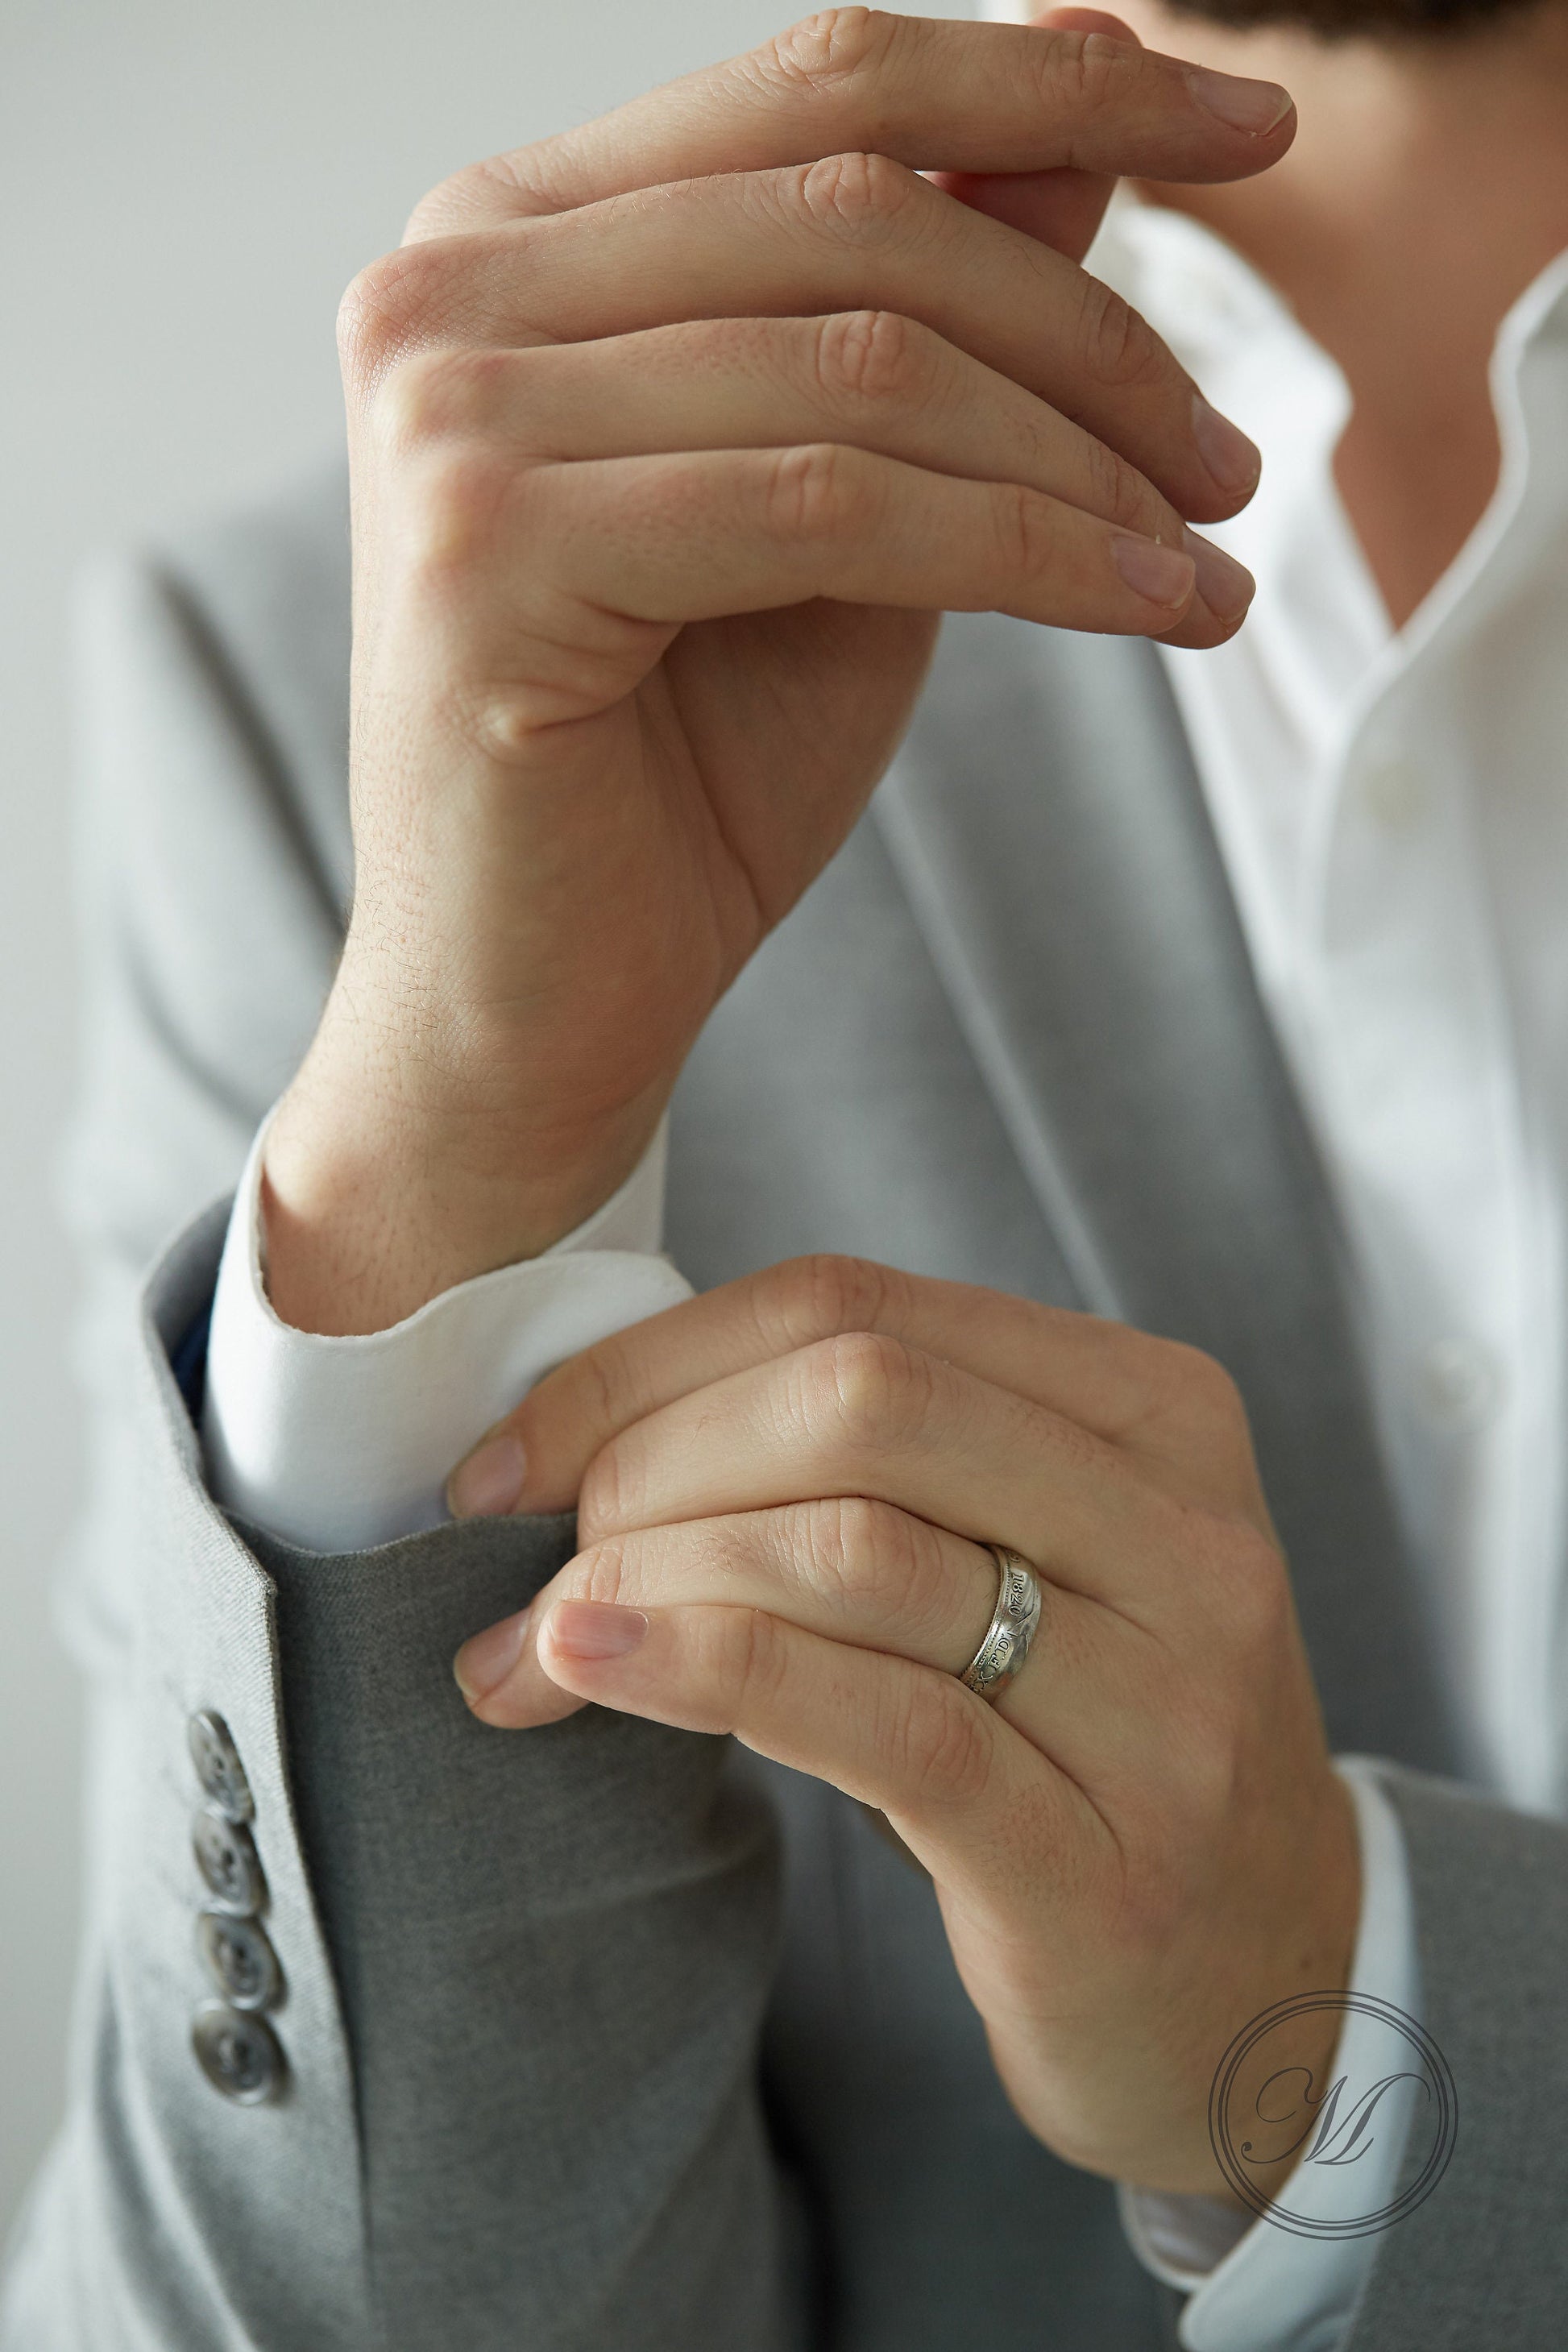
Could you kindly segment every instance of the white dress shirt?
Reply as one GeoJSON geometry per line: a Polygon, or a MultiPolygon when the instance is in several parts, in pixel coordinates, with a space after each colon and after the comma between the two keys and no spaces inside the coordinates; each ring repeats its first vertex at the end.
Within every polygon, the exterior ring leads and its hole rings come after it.
{"type": "MultiPolygon", "coordinates": [[[[1215,400],[1265,451],[1264,482],[1247,514],[1214,534],[1256,572],[1259,594],[1245,630],[1217,652],[1165,654],[1263,992],[1323,1159],[1356,1261],[1365,1349],[1386,1453],[1475,1781],[1523,1806],[1557,1807],[1563,1796],[1558,1614],[1563,1590],[1561,1229],[1568,1171],[1568,930],[1559,908],[1568,836],[1568,256],[1521,298],[1499,333],[1493,382],[1505,458],[1498,493],[1468,546],[1405,629],[1393,633],[1335,491],[1331,457],[1349,406],[1343,378],[1268,288],[1220,240],[1178,215],[1118,201],[1090,261],[1149,316],[1215,400]]],[[[325,1339],[281,1326],[266,1298],[253,1151],[219,1273],[204,1430],[214,1491],[226,1506],[317,1549],[365,1546],[439,1521],[443,1479],[456,1459],[553,1360],[688,1294],[659,1250],[663,1139],[621,1194],[544,1258],[467,1283],[387,1333],[325,1339]]],[[[1299,2237],[1202,2200],[1123,2195],[1124,2221],[1142,2259],[1190,2294],[1181,2327],[1189,2352],[1328,2352],[1340,2335],[1376,2240],[1299,2237]]],[[[1403,1848],[1394,1815],[1363,1768],[1341,1759],[1357,1803],[1364,1890],[1352,1984],[1415,2014],[1421,2002],[1403,1848]]],[[[1361,2210],[1377,2210],[1400,2153],[1388,2135],[1366,2157],[1361,2210]]],[[[1352,2018],[1335,2068],[1357,2077],[1352,2018]]],[[[1297,2209],[1312,2194],[1302,2167],[1289,2192],[1297,2209]]]]}

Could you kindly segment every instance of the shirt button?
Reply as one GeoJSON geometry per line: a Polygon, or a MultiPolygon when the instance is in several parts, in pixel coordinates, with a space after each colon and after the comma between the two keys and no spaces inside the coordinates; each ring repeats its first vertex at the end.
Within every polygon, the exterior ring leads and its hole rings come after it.
{"type": "Polygon", "coordinates": [[[242,2013],[222,2003],[210,2003],[199,2010],[192,2026],[192,2048],[207,2079],[221,2095],[241,2105],[259,2105],[277,2097],[282,2087],[285,2069],[282,2050],[269,2026],[258,2015],[242,2013]]]}
{"type": "Polygon", "coordinates": [[[231,1915],[251,1914],[264,1907],[267,1896],[265,1877],[249,1832],[242,1825],[230,1822],[214,1807],[197,1812],[192,1827],[193,1848],[197,1865],[217,1907],[231,1915]]]}
{"type": "Polygon", "coordinates": [[[1374,821],[1388,832],[1406,831],[1421,817],[1426,796],[1426,781],[1420,770],[1407,758],[1391,758],[1369,764],[1362,774],[1360,789],[1363,803],[1374,821]]]}
{"type": "Polygon", "coordinates": [[[1486,1417],[1496,1404],[1501,1386],[1500,1370],[1489,1352],[1479,1344],[1464,1338],[1451,1337],[1434,1341],[1425,1351],[1420,1365],[1420,1389],[1427,1409],[1436,1420],[1456,1427],[1471,1424],[1486,1417]]]}
{"type": "Polygon", "coordinates": [[[210,1710],[204,1710],[193,1716],[188,1726],[188,1744],[198,1780],[207,1801],[233,1822],[245,1822],[254,1818],[254,1806],[249,1785],[231,1735],[223,1717],[210,1710]]]}
{"type": "Polygon", "coordinates": [[[195,1927],[198,1954],[217,1989],[235,2010],[258,2011],[273,2004],[282,1990],[282,1971],[270,1940],[258,1920],[207,1909],[200,1914],[195,1927]]]}

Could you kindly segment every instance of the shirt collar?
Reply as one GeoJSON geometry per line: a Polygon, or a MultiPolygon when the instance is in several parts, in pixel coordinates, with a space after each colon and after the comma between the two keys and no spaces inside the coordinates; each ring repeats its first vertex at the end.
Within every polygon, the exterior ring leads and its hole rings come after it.
{"type": "Polygon", "coordinates": [[[1568,537],[1568,251],[1550,262],[1509,310],[1496,335],[1490,379],[1502,449],[1501,478],[1486,514],[1445,576],[1397,638],[1336,492],[1331,459],[1352,404],[1344,375],[1269,283],[1225,239],[1192,217],[1144,200],[1124,186],[1117,191],[1086,266],[1141,310],[1219,407],[1253,436],[1266,456],[1259,492],[1237,519],[1209,532],[1252,569],[1260,587],[1247,633],[1305,734],[1326,754],[1354,709],[1420,656],[1457,618],[1473,621],[1494,593],[1506,593],[1524,572],[1562,562],[1568,537]]]}

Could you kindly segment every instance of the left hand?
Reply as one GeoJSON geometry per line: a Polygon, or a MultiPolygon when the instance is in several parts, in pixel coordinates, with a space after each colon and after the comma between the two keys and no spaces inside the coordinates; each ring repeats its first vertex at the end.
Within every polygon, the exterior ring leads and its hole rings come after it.
{"type": "MultiPolygon", "coordinates": [[[[1354,1812],[1331,1762],[1281,1554],[1258,1480],[1245,1413],[1233,1382],[1202,1353],[1099,1319],[838,1258],[774,1267],[632,1328],[559,1369],[487,1443],[523,1444],[528,1466],[519,1509],[577,1507],[580,1550],[525,1612],[465,1644],[457,1670],[475,1714],[498,1727],[537,1727],[591,1702],[742,1742],[879,1809],[932,1879],[959,1973],[984,2021],[999,2077],[1026,2126],[1068,2161],[1151,2189],[1225,2193],[1205,2128],[1210,2083],[1233,2036],[1275,2001],[1347,1983],[1360,1900],[1354,1812]],[[1016,1549],[1040,1572],[1046,1606],[1028,1663],[994,1707],[961,1685],[997,1598],[993,1541],[1016,1549]]],[[[1300,2058],[1321,2096],[1334,2030],[1323,2011],[1303,2022],[1300,2058]]]]}

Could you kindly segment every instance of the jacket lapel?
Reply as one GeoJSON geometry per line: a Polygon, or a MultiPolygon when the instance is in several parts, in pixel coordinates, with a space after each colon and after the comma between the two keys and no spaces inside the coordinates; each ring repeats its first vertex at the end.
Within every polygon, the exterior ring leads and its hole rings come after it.
{"type": "Polygon", "coordinates": [[[1315,1153],[1259,998],[1213,830],[1158,656],[1147,645],[1064,635],[988,615],[948,620],[931,683],[905,746],[877,797],[877,818],[973,1051],[1087,1307],[1206,1349],[1228,1367],[1247,1402],[1270,1505],[1286,1545],[1335,1744],[1441,1765],[1453,1752],[1373,1428],[1357,1347],[1341,1236],[1315,1153]]]}

